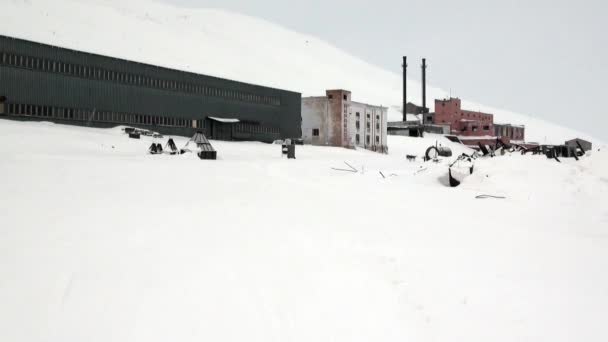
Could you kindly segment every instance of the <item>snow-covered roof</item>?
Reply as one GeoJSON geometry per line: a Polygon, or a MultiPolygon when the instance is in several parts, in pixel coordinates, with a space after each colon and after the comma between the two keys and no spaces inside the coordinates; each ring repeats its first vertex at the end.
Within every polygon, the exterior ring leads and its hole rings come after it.
{"type": "Polygon", "coordinates": [[[209,119],[220,122],[227,123],[236,123],[240,122],[240,120],[235,118],[224,118],[212,117],[208,117],[209,119]]]}

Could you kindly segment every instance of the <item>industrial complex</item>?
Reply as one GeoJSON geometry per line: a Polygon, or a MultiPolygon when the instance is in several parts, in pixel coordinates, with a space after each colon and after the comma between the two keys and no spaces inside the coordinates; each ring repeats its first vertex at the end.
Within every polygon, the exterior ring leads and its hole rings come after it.
{"type": "MultiPolygon", "coordinates": [[[[272,88],[63,48],[0,35],[0,117],[16,120],[41,120],[76,125],[98,127],[130,126],[130,135],[135,136],[140,132],[188,136],[194,135],[216,140],[244,140],[270,142],[278,140],[325,146],[365,149],[381,153],[388,153],[387,134],[420,137],[427,133],[443,134],[470,147],[484,151],[486,146],[492,147],[516,145],[527,150],[539,145],[525,142],[525,126],[511,123],[495,123],[493,114],[463,108],[460,98],[435,99],[433,112],[427,107],[426,84],[427,59],[422,59],[422,105],[407,101],[407,57],[403,57],[403,94],[402,121],[388,122],[388,108],[381,105],[353,101],[351,91],[342,89],[327,90],[324,96],[302,97],[300,93],[272,88]]],[[[578,139],[548,148],[554,156],[568,156],[590,149],[590,143],[578,139]]],[[[157,143],[152,150],[163,151],[157,143]]]]}

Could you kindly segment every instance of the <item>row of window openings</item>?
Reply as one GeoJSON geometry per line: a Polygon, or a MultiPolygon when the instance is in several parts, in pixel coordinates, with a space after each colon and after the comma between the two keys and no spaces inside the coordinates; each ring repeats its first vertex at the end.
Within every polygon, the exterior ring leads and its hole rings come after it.
{"type": "MultiPolygon", "coordinates": [[[[318,137],[319,135],[319,129],[314,129],[312,130],[312,134],[314,137],[318,137]]],[[[356,141],[356,144],[360,144],[360,135],[358,134],[357,133],[355,137],[356,141]]],[[[366,143],[368,146],[371,142],[371,139],[369,135],[366,135],[366,143]]],[[[380,142],[380,137],[378,136],[375,137],[376,143],[377,144],[381,143],[380,142]]]]}
{"type": "Polygon", "coordinates": [[[236,132],[251,133],[268,133],[279,134],[280,132],[279,128],[266,126],[255,124],[237,123],[236,125],[235,123],[235,128],[236,132]]]}
{"type": "MultiPolygon", "coordinates": [[[[93,121],[134,124],[191,128],[203,128],[204,120],[194,120],[179,118],[146,115],[123,113],[104,111],[93,111],[69,108],[23,104],[8,104],[8,115],[19,115],[46,118],[87,121],[93,121]]],[[[252,124],[239,123],[235,125],[236,132],[261,133],[280,133],[278,128],[252,124]]]]}
{"type": "MultiPolygon", "coordinates": [[[[369,135],[366,135],[366,145],[370,145],[371,141],[370,143],[371,140],[369,135]]],[[[356,134],[355,139],[356,140],[356,144],[360,144],[360,135],[358,134],[356,134]]],[[[378,136],[375,137],[376,143],[377,144],[381,143],[380,142],[380,137],[378,136]]]]}
{"type": "MultiPolygon", "coordinates": [[[[165,126],[180,127],[195,127],[196,125],[193,121],[188,119],[135,114],[104,111],[94,111],[70,108],[32,105],[28,104],[11,104],[8,104],[8,114],[48,118],[61,119],[84,121],[94,121],[135,124],[165,126]]],[[[202,126],[202,120],[194,120],[200,124],[202,126]]]]}
{"type": "MultiPolygon", "coordinates": [[[[472,126],[471,131],[475,132],[479,129],[478,128],[477,126],[472,126]]],[[[489,126],[483,126],[483,130],[485,131],[489,131],[489,126]]],[[[467,126],[463,127],[461,131],[463,131],[463,132],[468,130],[467,126]]]]}
{"type": "MultiPolygon", "coordinates": [[[[356,121],[355,127],[356,125],[356,130],[359,131],[360,129],[360,121],[356,121]]],[[[371,128],[371,126],[370,122],[368,122],[367,121],[366,126],[368,132],[371,128]]],[[[380,129],[380,124],[378,123],[376,123],[376,131],[379,131],[380,129]]]]}
{"type": "MultiPolygon", "coordinates": [[[[348,99],[347,95],[343,95],[343,100],[347,101],[348,99]]],[[[328,97],[328,99],[333,99],[333,95],[331,94],[329,94],[328,97]]]]}
{"type": "MultiPolygon", "coordinates": [[[[360,118],[360,113],[358,112],[356,112],[356,117],[357,119],[360,118]]],[[[370,120],[371,118],[371,114],[368,113],[367,115],[367,119],[370,120]]],[[[376,115],[376,121],[380,121],[380,116],[378,115],[376,115]]]]}
{"type": "Polygon", "coordinates": [[[209,96],[221,97],[233,99],[246,102],[253,102],[277,106],[281,105],[279,97],[256,95],[233,90],[223,89],[175,81],[157,79],[144,76],[79,65],[26,56],[12,54],[3,52],[0,57],[0,63],[7,65],[48,72],[60,73],[78,77],[109,81],[174,91],[193,93],[209,96]]]}

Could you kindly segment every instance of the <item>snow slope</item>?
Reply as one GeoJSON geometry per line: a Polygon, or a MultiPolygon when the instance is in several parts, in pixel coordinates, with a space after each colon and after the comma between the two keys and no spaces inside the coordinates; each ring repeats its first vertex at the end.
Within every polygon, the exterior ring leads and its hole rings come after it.
{"type": "MultiPolygon", "coordinates": [[[[0,0],[1,6],[0,34],[22,38],[85,51],[180,69],[301,92],[305,96],[321,95],[329,88],[342,88],[351,90],[355,100],[392,107],[401,104],[401,76],[363,62],[317,38],[293,32],[262,20],[214,9],[199,9],[181,8],[148,0],[113,1],[103,0],[0,0]]],[[[463,99],[463,107],[495,113],[495,122],[525,124],[527,140],[545,143],[559,143],[576,136],[596,141],[587,135],[531,117],[474,103],[463,99]]],[[[420,87],[418,82],[409,80],[407,94],[413,94],[411,99],[419,103],[420,87]]],[[[445,98],[449,93],[437,87],[428,87],[428,99],[445,98]]],[[[397,110],[391,110],[390,120],[398,120],[402,117],[397,110]]],[[[395,56],[395,62],[399,63],[401,56],[395,56]]]]}
{"type": "MultiPolygon", "coordinates": [[[[447,163],[405,162],[404,154],[420,154],[440,137],[417,138],[389,137],[390,155],[336,148],[297,146],[297,160],[281,159],[279,145],[211,141],[219,153],[219,161],[202,161],[190,154],[179,156],[153,156],[145,153],[152,138],[129,139],[118,129],[97,129],[41,123],[0,120],[0,145],[5,147],[0,163],[0,335],[2,341],[374,341],[607,341],[605,319],[608,315],[608,156],[605,147],[580,161],[564,160],[561,164],[541,156],[513,155],[478,161],[475,173],[458,188],[445,187],[447,163]],[[505,200],[475,200],[478,194],[503,195],[505,200]],[[332,170],[345,167],[344,160],[362,172],[354,173],[332,170]]],[[[440,139],[460,154],[465,148],[440,139]]],[[[178,146],[185,145],[185,138],[175,137],[178,146]]]]}

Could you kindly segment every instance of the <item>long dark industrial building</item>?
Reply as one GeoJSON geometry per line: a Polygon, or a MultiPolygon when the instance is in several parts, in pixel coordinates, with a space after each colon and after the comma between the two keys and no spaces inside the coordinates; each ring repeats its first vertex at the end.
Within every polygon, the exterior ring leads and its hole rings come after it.
{"type": "Polygon", "coordinates": [[[181,71],[47,45],[4,36],[0,36],[0,117],[22,120],[41,120],[95,127],[109,127],[125,125],[149,129],[165,134],[192,135],[195,130],[203,130],[209,138],[227,140],[249,140],[270,141],[280,138],[301,138],[301,94],[297,93],[181,71]]]}

